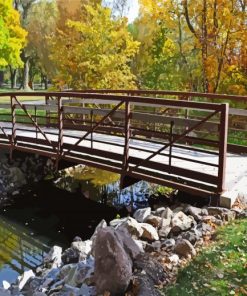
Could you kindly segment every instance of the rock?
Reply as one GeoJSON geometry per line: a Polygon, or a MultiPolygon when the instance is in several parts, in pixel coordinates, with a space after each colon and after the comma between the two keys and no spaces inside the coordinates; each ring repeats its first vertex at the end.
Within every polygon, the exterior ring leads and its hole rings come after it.
{"type": "Polygon", "coordinates": [[[70,264],[67,264],[65,265],[60,269],[59,276],[60,279],[63,280],[65,279],[67,275],[71,273],[72,270],[73,274],[77,267],[77,264],[73,263],[70,264]]]}
{"type": "Polygon", "coordinates": [[[10,283],[4,280],[2,282],[2,287],[6,290],[8,290],[10,287],[11,286],[10,283]]]}
{"type": "Polygon", "coordinates": [[[120,230],[124,231],[126,230],[130,235],[138,239],[138,238],[142,236],[143,232],[143,230],[141,226],[136,220],[131,217],[128,217],[127,219],[120,224],[117,225],[116,229],[122,231],[120,230]]]}
{"type": "Polygon", "coordinates": [[[10,291],[6,290],[5,289],[0,287],[0,296],[10,296],[10,294],[11,296],[10,291]]]}
{"type": "Polygon", "coordinates": [[[183,212],[184,211],[184,207],[183,206],[179,206],[174,209],[173,210],[173,214],[178,214],[176,213],[183,212]]]}
{"type": "Polygon", "coordinates": [[[154,215],[161,217],[161,213],[162,214],[165,209],[166,211],[166,208],[164,207],[160,207],[158,208],[154,211],[154,215]]]}
{"type": "Polygon", "coordinates": [[[247,208],[246,210],[243,210],[236,216],[241,219],[247,218],[247,208]]]}
{"type": "Polygon", "coordinates": [[[80,289],[79,294],[81,296],[94,296],[98,295],[96,293],[96,287],[92,286],[88,286],[84,284],[83,284],[80,289]]]}
{"type": "Polygon", "coordinates": [[[116,231],[109,227],[100,229],[96,238],[95,247],[95,273],[94,280],[95,278],[96,289],[98,294],[102,294],[106,291],[110,292],[111,296],[119,295],[124,294],[130,282],[132,274],[132,261],[129,256],[124,249],[122,241],[120,241],[116,234],[116,231]]]}
{"type": "Polygon", "coordinates": [[[86,284],[90,284],[93,282],[92,277],[94,270],[94,259],[92,256],[79,262],[75,267],[71,268],[69,272],[64,278],[65,283],[71,286],[78,286],[85,283],[86,284]]]}
{"type": "Polygon", "coordinates": [[[146,247],[147,243],[144,241],[140,240],[136,240],[134,239],[135,244],[137,245],[141,253],[144,253],[144,251],[146,247]]]}
{"type": "Polygon", "coordinates": [[[141,237],[150,241],[160,240],[159,239],[159,237],[157,231],[152,225],[146,223],[142,223],[140,224],[142,229],[143,229],[143,233],[141,237]]]}
{"type": "Polygon", "coordinates": [[[129,233],[125,230],[122,231],[117,229],[115,232],[116,237],[121,241],[124,248],[124,249],[131,259],[133,260],[141,253],[143,253],[143,248],[140,248],[138,244],[136,244],[134,238],[133,240],[129,233]]]}
{"type": "Polygon", "coordinates": [[[138,290],[136,295],[139,296],[161,296],[161,293],[156,289],[154,284],[152,280],[146,274],[142,274],[140,273],[134,277],[135,286],[136,285],[138,286],[138,290]]]}
{"type": "Polygon", "coordinates": [[[235,219],[236,215],[236,213],[235,212],[225,208],[217,207],[208,207],[208,214],[211,215],[216,216],[220,216],[223,220],[227,221],[231,221],[235,219]]]}
{"type": "Polygon", "coordinates": [[[199,208],[191,206],[189,206],[185,209],[185,213],[188,215],[190,215],[194,217],[196,221],[200,221],[202,218],[202,216],[207,216],[208,214],[208,210],[206,209],[199,208]]]}
{"type": "Polygon", "coordinates": [[[166,208],[165,209],[161,214],[161,217],[165,219],[170,219],[171,221],[171,217],[172,218],[174,214],[172,210],[168,207],[166,208]]]}
{"type": "Polygon", "coordinates": [[[195,230],[198,231],[199,235],[202,236],[211,235],[213,231],[213,229],[209,224],[205,223],[201,222],[203,223],[198,223],[200,224],[196,225],[195,230]]]}
{"type": "Polygon", "coordinates": [[[160,226],[162,219],[163,218],[154,215],[151,215],[147,216],[145,220],[144,221],[144,222],[152,225],[153,227],[158,228],[160,226]]]}
{"type": "Polygon", "coordinates": [[[174,251],[176,253],[180,256],[187,257],[189,255],[194,256],[196,255],[196,251],[192,244],[187,240],[185,239],[180,239],[182,240],[178,240],[175,246],[174,251]]]}
{"type": "Polygon", "coordinates": [[[62,261],[61,256],[62,258],[62,248],[58,246],[54,246],[54,248],[53,246],[47,255],[46,255],[44,259],[44,263],[45,265],[49,265],[50,268],[56,268],[61,266],[62,261]]]}
{"type": "Polygon", "coordinates": [[[64,285],[61,290],[60,290],[58,294],[52,294],[50,295],[63,296],[78,296],[80,291],[80,289],[78,288],[67,285],[64,285]]]}
{"type": "Polygon", "coordinates": [[[18,286],[19,290],[22,290],[25,285],[30,278],[34,278],[35,276],[35,275],[32,270],[27,270],[29,271],[25,271],[22,275],[18,277],[18,286]]]}
{"type": "MultiPolygon", "coordinates": [[[[134,260],[134,264],[133,266],[135,271],[134,275],[142,274],[147,275],[150,280],[151,280],[152,285],[159,285],[165,282],[165,281],[167,277],[166,272],[165,272],[163,267],[158,261],[151,257],[147,254],[143,254],[143,255],[138,256],[136,260],[134,260]]],[[[138,294],[141,295],[143,294],[138,294]]]]}
{"type": "Polygon", "coordinates": [[[175,266],[177,266],[178,265],[180,260],[178,255],[176,254],[174,254],[168,257],[168,261],[174,265],[175,266]]]}
{"type": "Polygon", "coordinates": [[[188,240],[190,243],[194,245],[201,237],[202,235],[202,233],[195,228],[196,229],[192,229],[189,231],[185,232],[181,234],[181,238],[188,240]]]}
{"type": "Polygon", "coordinates": [[[183,213],[183,212],[180,211],[174,215],[172,219],[171,224],[172,230],[170,230],[174,233],[179,233],[179,232],[187,230],[191,228],[193,224],[194,220],[183,213]]]}
{"type": "Polygon", "coordinates": [[[90,239],[92,242],[92,246],[91,253],[94,257],[94,250],[96,237],[99,230],[107,227],[107,224],[105,220],[103,219],[97,226],[95,229],[94,233],[91,237],[90,239]]]}
{"type": "Polygon", "coordinates": [[[175,246],[175,241],[172,237],[171,239],[167,239],[161,242],[161,249],[170,250],[172,250],[175,246]]]}
{"type": "Polygon", "coordinates": [[[151,209],[149,206],[148,208],[140,209],[136,210],[133,216],[138,222],[143,223],[144,221],[147,217],[148,216],[151,214],[151,209]]]}
{"type": "Polygon", "coordinates": [[[159,252],[161,247],[161,242],[160,241],[156,241],[152,243],[152,247],[154,248],[154,251],[159,252]]]}
{"type": "Polygon", "coordinates": [[[120,219],[115,219],[111,221],[110,222],[109,224],[110,226],[115,228],[116,227],[120,224],[127,220],[127,218],[122,218],[120,219]]]}
{"type": "Polygon", "coordinates": [[[75,241],[71,243],[71,247],[65,250],[62,255],[62,260],[64,264],[75,263],[76,263],[81,260],[83,260],[88,257],[88,256],[91,252],[92,248],[92,242],[91,240],[88,240],[84,241],[75,241]]]}
{"type": "Polygon", "coordinates": [[[167,218],[162,218],[160,225],[160,229],[158,231],[159,237],[163,238],[167,238],[167,237],[169,234],[171,230],[170,223],[171,223],[171,219],[169,218],[165,219],[167,218]]]}

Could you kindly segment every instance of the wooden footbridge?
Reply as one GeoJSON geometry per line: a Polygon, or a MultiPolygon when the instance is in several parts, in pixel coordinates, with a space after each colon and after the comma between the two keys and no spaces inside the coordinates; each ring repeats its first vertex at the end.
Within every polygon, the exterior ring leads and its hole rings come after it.
{"type": "Polygon", "coordinates": [[[89,91],[65,92],[0,93],[0,147],[8,148],[11,153],[16,150],[44,155],[54,159],[58,165],[60,160],[84,164],[121,174],[121,188],[126,187],[140,180],[144,180],[202,196],[223,196],[227,193],[236,191],[237,184],[247,179],[247,96],[232,96],[212,94],[159,91],[126,91],[93,90],[89,91]],[[34,101],[30,101],[30,97],[34,97],[34,101]],[[5,99],[1,103],[1,97],[5,99]],[[240,107],[236,108],[236,102],[240,107]]]}

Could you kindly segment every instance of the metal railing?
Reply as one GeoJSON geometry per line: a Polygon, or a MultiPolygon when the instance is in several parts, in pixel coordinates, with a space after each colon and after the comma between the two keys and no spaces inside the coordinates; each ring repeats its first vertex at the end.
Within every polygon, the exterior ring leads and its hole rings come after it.
{"type": "Polygon", "coordinates": [[[136,92],[128,91],[129,95],[112,93],[108,94],[95,93],[78,92],[64,92],[10,93],[0,94],[0,146],[10,149],[11,154],[15,150],[41,154],[53,158],[58,164],[61,159],[84,164],[115,172],[121,174],[121,187],[125,187],[140,179],[183,190],[191,193],[200,195],[219,194],[224,191],[228,125],[228,104],[220,104],[182,100],[135,96],[136,92]],[[29,96],[37,96],[37,101],[22,103],[29,96]],[[200,133],[209,133],[214,133],[212,138],[200,137],[200,133]],[[5,101],[10,101],[1,105],[1,97],[5,97],[5,101]],[[191,114],[200,114],[191,118],[191,114]],[[43,101],[38,100],[43,97],[43,101]]]}

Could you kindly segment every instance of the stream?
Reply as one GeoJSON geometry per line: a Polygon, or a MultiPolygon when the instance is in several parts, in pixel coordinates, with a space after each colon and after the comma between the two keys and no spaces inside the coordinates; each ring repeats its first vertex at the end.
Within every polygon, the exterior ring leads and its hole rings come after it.
{"type": "Polygon", "coordinates": [[[0,286],[2,285],[2,281],[5,280],[11,283],[24,271],[30,269],[34,269],[41,264],[44,256],[52,245],[57,244],[67,249],[75,236],[79,236],[83,239],[88,239],[93,233],[95,228],[103,218],[108,222],[117,217],[126,216],[132,208],[148,206],[148,197],[154,190],[154,185],[141,181],[130,187],[121,191],[119,189],[119,175],[96,169],[84,166],[78,166],[64,170],[56,180],[52,179],[44,180],[34,184],[25,186],[15,198],[12,204],[0,210],[0,286]]]}

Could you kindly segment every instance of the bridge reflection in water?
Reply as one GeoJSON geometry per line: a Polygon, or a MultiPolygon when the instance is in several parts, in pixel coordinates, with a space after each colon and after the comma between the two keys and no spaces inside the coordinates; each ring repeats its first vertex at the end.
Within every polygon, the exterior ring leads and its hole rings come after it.
{"type": "Polygon", "coordinates": [[[48,251],[49,247],[42,243],[38,240],[33,238],[25,233],[21,226],[16,225],[11,222],[0,216],[0,287],[3,280],[11,282],[15,281],[16,277],[24,272],[25,270],[34,269],[41,264],[43,259],[45,255],[48,251]]]}

